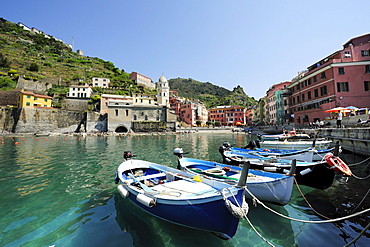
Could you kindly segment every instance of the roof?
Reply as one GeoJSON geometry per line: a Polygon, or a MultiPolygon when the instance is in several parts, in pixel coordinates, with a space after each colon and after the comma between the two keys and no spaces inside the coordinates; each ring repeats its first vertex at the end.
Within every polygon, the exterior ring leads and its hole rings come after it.
{"type": "Polygon", "coordinates": [[[43,98],[52,99],[52,97],[45,95],[34,94],[33,92],[24,91],[20,91],[21,94],[34,96],[35,97],[43,98]]]}

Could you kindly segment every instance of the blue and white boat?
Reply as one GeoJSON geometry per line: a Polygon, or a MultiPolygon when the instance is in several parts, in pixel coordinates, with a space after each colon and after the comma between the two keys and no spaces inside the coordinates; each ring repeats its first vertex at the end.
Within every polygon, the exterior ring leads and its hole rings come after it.
{"type": "MultiPolygon", "coordinates": [[[[250,162],[250,169],[257,169],[272,172],[283,173],[283,174],[287,173],[290,169],[292,165],[292,160],[285,159],[281,159],[275,156],[266,156],[268,157],[259,156],[247,153],[231,151],[234,149],[226,147],[230,144],[224,143],[219,149],[223,159],[223,163],[235,166],[242,164],[248,161],[250,162]]],[[[335,173],[331,166],[327,163],[326,159],[321,159],[323,160],[310,162],[302,161],[296,161],[296,179],[299,184],[308,186],[319,189],[326,189],[330,187],[334,181],[335,173]]]]}
{"type": "MultiPolygon", "coordinates": [[[[286,205],[290,200],[292,193],[294,178],[295,168],[291,167],[287,174],[284,174],[248,169],[247,186],[248,190],[256,197],[260,200],[280,205],[286,205]]],[[[212,179],[230,184],[237,184],[242,173],[242,168],[237,166],[232,166],[209,161],[183,157],[181,148],[177,148],[173,153],[179,157],[178,162],[178,168],[199,175],[201,179],[211,178],[212,179]]],[[[246,197],[251,199],[253,197],[247,192],[246,197]]]]}
{"type": "Polygon", "coordinates": [[[237,153],[247,154],[259,156],[264,157],[269,157],[273,156],[282,159],[292,160],[295,159],[299,161],[304,161],[308,162],[317,161],[321,161],[325,155],[334,151],[334,148],[323,149],[321,150],[317,150],[313,147],[300,150],[296,150],[272,149],[257,148],[253,149],[248,149],[233,147],[229,147],[230,151],[237,153]]]}
{"type": "Polygon", "coordinates": [[[224,239],[232,238],[236,232],[240,218],[245,216],[247,212],[247,205],[245,201],[245,181],[247,172],[244,171],[245,176],[239,180],[238,184],[230,184],[203,177],[200,179],[193,173],[146,161],[133,159],[131,152],[126,151],[124,156],[126,160],[117,168],[115,182],[119,183],[118,188],[119,193],[124,197],[129,199],[138,207],[150,214],[166,221],[183,226],[206,231],[211,232],[224,239]]]}

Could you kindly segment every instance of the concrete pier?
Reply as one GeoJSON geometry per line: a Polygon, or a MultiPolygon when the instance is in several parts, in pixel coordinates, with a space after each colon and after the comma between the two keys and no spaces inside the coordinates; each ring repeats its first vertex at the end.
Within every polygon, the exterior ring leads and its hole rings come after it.
{"type": "Polygon", "coordinates": [[[302,129],[307,133],[312,133],[317,134],[318,137],[326,137],[334,141],[334,142],[339,141],[342,149],[361,155],[370,156],[370,128],[330,128],[308,129],[302,129]]]}

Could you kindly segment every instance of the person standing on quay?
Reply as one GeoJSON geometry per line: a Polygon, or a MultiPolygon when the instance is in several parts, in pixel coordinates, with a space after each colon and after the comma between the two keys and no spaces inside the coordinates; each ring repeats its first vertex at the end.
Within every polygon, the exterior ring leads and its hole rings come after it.
{"type": "Polygon", "coordinates": [[[337,128],[341,128],[342,126],[341,121],[342,123],[342,116],[343,116],[341,111],[339,111],[337,118],[337,128]]]}

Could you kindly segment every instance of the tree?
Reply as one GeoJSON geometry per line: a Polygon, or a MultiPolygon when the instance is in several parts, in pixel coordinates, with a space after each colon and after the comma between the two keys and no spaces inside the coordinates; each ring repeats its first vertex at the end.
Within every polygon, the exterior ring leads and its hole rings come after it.
{"type": "Polygon", "coordinates": [[[202,122],[200,120],[196,120],[196,124],[199,128],[201,126],[202,122]]]}
{"type": "Polygon", "coordinates": [[[33,63],[29,66],[28,70],[38,72],[39,70],[39,65],[35,63],[33,63]]]}
{"type": "Polygon", "coordinates": [[[10,66],[10,62],[1,52],[0,55],[0,67],[7,68],[11,67],[10,66]]]}

